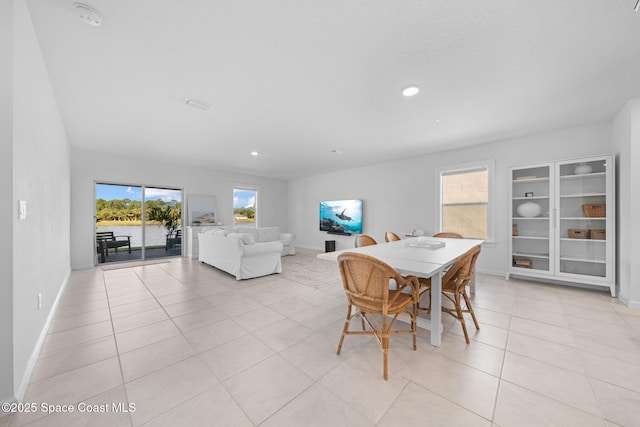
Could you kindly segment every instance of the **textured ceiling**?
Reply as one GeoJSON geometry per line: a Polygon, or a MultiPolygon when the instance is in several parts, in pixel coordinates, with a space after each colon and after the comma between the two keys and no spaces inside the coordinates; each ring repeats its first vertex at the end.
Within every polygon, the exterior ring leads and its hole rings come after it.
{"type": "Polygon", "coordinates": [[[86,0],[104,16],[102,27],[90,27],[75,14],[72,0],[29,0],[30,11],[71,144],[79,148],[285,179],[317,174],[538,132],[611,119],[628,99],[640,97],[640,13],[632,11],[636,0],[348,0],[226,0],[86,0]],[[411,83],[421,86],[421,92],[413,98],[402,97],[399,91],[411,83]],[[212,107],[205,112],[185,105],[186,97],[204,101],[212,107]],[[252,149],[262,154],[251,158],[252,149]]]}

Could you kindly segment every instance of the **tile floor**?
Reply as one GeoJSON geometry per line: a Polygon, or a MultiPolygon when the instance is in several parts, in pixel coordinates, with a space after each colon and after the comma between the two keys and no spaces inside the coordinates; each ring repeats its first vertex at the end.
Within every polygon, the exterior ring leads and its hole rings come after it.
{"type": "Polygon", "coordinates": [[[636,426],[640,425],[640,311],[627,308],[606,293],[484,275],[477,275],[478,289],[473,301],[482,327],[476,332],[471,325],[472,344],[466,346],[459,324],[447,315],[442,346],[436,349],[429,344],[429,331],[420,331],[417,351],[411,351],[411,336],[392,336],[389,381],[382,380],[382,353],[371,337],[347,336],[341,357],[335,354],[346,306],[336,267],[336,280],[316,289],[276,275],[238,282],[231,276],[191,260],[177,258],[166,263],[104,271],[100,268],[73,272],[36,365],[24,402],[37,403],[38,411],[0,418],[0,426],[196,426],[200,425],[247,426],[636,426]],[[48,415],[40,409],[43,402],[49,405],[73,404],[74,413],[57,412],[48,415]]]}

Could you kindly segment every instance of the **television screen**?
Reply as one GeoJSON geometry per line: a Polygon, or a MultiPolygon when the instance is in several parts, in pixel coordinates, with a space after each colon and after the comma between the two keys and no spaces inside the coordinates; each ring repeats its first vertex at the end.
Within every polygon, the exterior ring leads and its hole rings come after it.
{"type": "Polygon", "coordinates": [[[339,233],[362,234],[362,200],[353,199],[355,200],[324,201],[320,203],[320,231],[325,231],[335,233],[339,233]]]}

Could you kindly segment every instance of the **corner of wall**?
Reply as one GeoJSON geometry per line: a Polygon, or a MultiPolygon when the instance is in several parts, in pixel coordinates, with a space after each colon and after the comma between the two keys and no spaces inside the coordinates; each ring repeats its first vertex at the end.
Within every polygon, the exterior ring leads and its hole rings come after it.
{"type": "MultiPolygon", "coordinates": [[[[16,206],[13,190],[14,185],[13,168],[13,111],[14,51],[13,42],[14,38],[13,1],[1,1],[0,6],[0,68],[0,149],[2,153],[0,157],[0,197],[8,206],[0,210],[0,233],[3,237],[3,243],[0,247],[0,311],[0,366],[0,401],[7,402],[15,401],[13,375],[13,349],[14,336],[13,303],[13,242],[14,214],[16,206]]],[[[0,417],[4,413],[0,410],[0,417]]]]}

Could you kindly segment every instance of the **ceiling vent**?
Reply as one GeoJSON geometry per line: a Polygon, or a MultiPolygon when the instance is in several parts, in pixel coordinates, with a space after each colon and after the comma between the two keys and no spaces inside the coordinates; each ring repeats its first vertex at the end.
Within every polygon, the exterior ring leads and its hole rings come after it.
{"type": "Polygon", "coordinates": [[[207,110],[211,107],[206,103],[204,102],[191,99],[186,99],[185,103],[190,106],[204,110],[207,110]]]}
{"type": "Polygon", "coordinates": [[[81,19],[88,24],[92,26],[99,26],[102,24],[103,18],[101,14],[95,9],[85,4],[81,3],[75,3],[74,6],[76,12],[81,19]]]}

